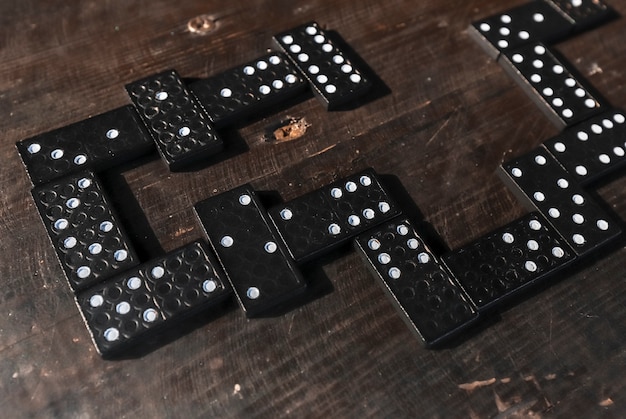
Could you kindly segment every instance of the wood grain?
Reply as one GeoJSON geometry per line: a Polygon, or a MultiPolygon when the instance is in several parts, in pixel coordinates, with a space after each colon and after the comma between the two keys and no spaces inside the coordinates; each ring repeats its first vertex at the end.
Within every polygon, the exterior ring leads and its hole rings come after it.
{"type": "MultiPolygon", "coordinates": [[[[231,2],[216,1],[23,0],[0,3],[0,241],[0,409],[5,417],[518,417],[622,417],[626,411],[626,274],[623,243],[556,278],[550,286],[524,296],[489,324],[444,350],[427,350],[412,336],[355,253],[346,250],[303,271],[316,293],[311,301],[280,316],[248,321],[232,303],[222,314],[191,320],[183,335],[138,358],[105,362],[95,353],[30,197],[30,184],[14,146],[14,142],[129,103],[123,84],[171,67],[185,77],[204,77],[262,55],[274,34],[312,19],[339,32],[383,81],[368,101],[354,110],[327,113],[313,98],[224,132],[228,151],[197,170],[173,174],[155,155],[106,173],[104,179],[143,258],[153,257],[202,236],[191,211],[192,203],[247,182],[290,199],[368,165],[400,181],[424,218],[440,235],[448,248],[458,247],[525,213],[494,173],[500,163],[543,142],[557,131],[506,74],[470,40],[466,32],[469,22],[524,2],[515,0],[454,2],[290,0],[231,2]],[[290,117],[305,118],[309,125],[304,136],[289,142],[266,142],[265,131],[290,117]],[[205,35],[189,32],[187,22],[200,15],[212,15],[217,26],[205,35]]],[[[557,46],[615,107],[626,107],[626,18],[620,18],[557,46]]],[[[626,178],[617,176],[596,189],[621,220],[626,220],[626,178]]],[[[626,13],[626,0],[609,0],[618,13],[626,13]]]]}

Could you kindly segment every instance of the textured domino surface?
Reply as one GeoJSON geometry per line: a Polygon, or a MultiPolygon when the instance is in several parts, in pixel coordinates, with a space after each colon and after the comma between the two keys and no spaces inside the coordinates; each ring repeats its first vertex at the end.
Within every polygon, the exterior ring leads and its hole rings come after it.
{"type": "Polygon", "coordinates": [[[233,68],[215,76],[192,83],[189,88],[206,111],[214,126],[219,128],[239,121],[253,114],[276,105],[299,94],[308,87],[300,73],[291,63],[283,53],[269,53],[253,61],[233,68]]]}
{"type": "Polygon", "coordinates": [[[574,250],[578,256],[585,254],[598,248],[621,234],[621,229],[576,181],[574,177],[567,172],[546,149],[540,147],[502,165],[501,173],[503,179],[512,189],[519,196],[532,207],[540,211],[543,215],[561,235],[574,250]]]}
{"type": "Polygon", "coordinates": [[[626,162],[626,118],[623,112],[618,110],[612,110],[580,123],[563,131],[561,134],[543,143],[552,154],[579,183],[584,184],[600,178],[605,175],[624,166],[626,162]]]}
{"type": "Polygon", "coordinates": [[[427,247],[408,220],[404,219],[396,219],[356,237],[355,246],[402,315],[405,321],[427,346],[434,346],[448,339],[478,319],[478,313],[463,291],[445,268],[427,247]]]}
{"type": "Polygon", "coordinates": [[[270,208],[268,212],[270,217],[277,228],[291,255],[298,262],[303,262],[318,256],[340,244],[348,240],[347,230],[340,227],[341,221],[320,191],[316,190],[276,207],[270,208]]]}
{"type": "Polygon", "coordinates": [[[290,201],[274,207],[268,211],[270,216],[291,254],[297,262],[303,262],[328,252],[355,236],[374,226],[399,215],[400,210],[379,180],[375,170],[368,169],[347,177],[290,201]]]}
{"type": "Polygon", "coordinates": [[[609,20],[614,14],[613,10],[605,3],[601,0],[544,0],[558,11],[573,24],[576,32],[584,30],[609,20]]]}
{"type": "Polygon", "coordinates": [[[503,303],[507,298],[536,283],[545,279],[558,270],[566,266],[576,258],[575,253],[554,229],[537,213],[531,213],[505,226],[490,233],[467,245],[446,254],[442,258],[446,265],[480,311],[503,303]]]}
{"type": "Polygon", "coordinates": [[[119,352],[130,346],[141,344],[148,334],[165,327],[171,328],[181,320],[192,314],[208,309],[221,302],[230,295],[230,288],[203,243],[197,241],[110,279],[78,294],[76,301],[98,352],[105,356],[119,352]]]}
{"type": "Polygon", "coordinates": [[[150,152],[154,149],[154,144],[135,109],[128,105],[55,130],[20,141],[16,145],[31,181],[35,186],[79,171],[88,170],[97,171],[104,170],[150,152]]]}
{"type": "Polygon", "coordinates": [[[284,246],[276,237],[264,210],[250,185],[245,185],[226,192],[197,203],[194,207],[199,220],[232,285],[241,306],[247,316],[255,316],[273,308],[305,290],[306,284],[284,246]]]}
{"type": "Polygon", "coordinates": [[[156,143],[161,155],[171,170],[178,170],[189,164],[199,161],[222,150],[223,142],[211,124],[207,115],[186,88],[176,71],[170,70],[133,82],[125,86],[129,95],[156,143]]]}
{"type": "Polygon", "coordinates": [[[86,290],[76,295],[77,304],[97,350],[101,355],[106,356],[120,352],[124,348],[140,343],[147,333],[162,327],[165,320],[159,308],[155,302],[144,278],[140,276],[133,270],[122,276],[113,278],[86,290]]]}
{"type": "Polygon", "coordinates": [[[184,317],[206,309],[220,302],[231,295],[231,289],[225,276],[218,263],[205,244],[199,240],[166,255],[164,258],[145,264],[136,274],[144,278],[158,307],[166,320],[184,317]]]}
{"type": "Polygon", "coordinates": [[[328,110],[348,103],[364,95],[369,89],[372,83],[355,64],[355,57],[350,57],[348,51],[343,51],[316,22],[311,22],[273,36],[274,44],[288,55],[295,65],[310,83],[315,95],[328,110]]]}
{"type": "Polygon", "coordinates": [[[533,43],[508,52],[501,57],[499,61],[503,67],[550,119],[556,125],[561,128],[573,125],[602,111],[602,104],[589,91],[588,87],[584,86],[582,80],[577,80],[572,74],[572,70],[568,64],[558,59],[545,45],[533,43]]]}
{"type": "Polygon", "coordinates": [[[380,181],[376,172],[370,168],[359,173],[347,177],[322,188],[321,191],[340,220],[342,228],[352,237],[378,224],[399,214],[400,210],[390,195],[385,189],[380,181]]]}
{"type": "Polygon", "coordinates": [[[549,5],[541,1],[532,1],[494,15],[485,18],[472,23],[468,30],[469,35],[476,40],[481,47],[487,52],[489,56],[495,59],[503,52],[509,51],[529,42],[551,42],[567,36],[573,28],[572,23],[549,5]]]}
{"type": "Polygon", "coordinates": [[[32,194],[40,214],[71,288],[75,291],[86,288],[115,274],[126,270],[138,264],[137,257],[119,223],[101,185],[92,172],[80,172],[34,188],[32,194]]]}

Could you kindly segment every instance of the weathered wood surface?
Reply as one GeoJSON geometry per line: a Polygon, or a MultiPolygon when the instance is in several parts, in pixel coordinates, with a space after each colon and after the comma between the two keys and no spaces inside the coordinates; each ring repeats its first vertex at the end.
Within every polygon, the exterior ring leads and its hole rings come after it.
{"type": "MultiPolygon", "coordinates": [[[[500,163],[541,143],[557,131],[506,74],[470,40],[465,30],[470,22],[524,1],[355,1],[313,0],[223,2],[219,1],[14,1],[0,3],[0,327],[0,409],[3,417],[303,417],[513,417],[526,415],[572,417],[623,417],[626,411],[626,252],[622,243],[563,276],[549,287],[518,300],[493,323],[444,350],[427,350],[412,336],[354,251],[341,253],[304,272],[319,296],[281,316],[248,321],[234,305],[209,322],[198,319],[183,336],[137,359],[104,361],[95,353],[29,194],[30,184],[14,147],[15,141],[127,104],[123,83],[172,67],[185,77],[204,77],[262,55],[275,33],[312,19],[339,32],[385,83],[368,102],[354,110],[328,113],[312,98],[227,132],[228,153],[197,171],[171,174],[156,155],[108,173],[105,179],[144,259],[202,237],[191,210],[193,202],[247,182],[290,199],[366,166],[398,178],[426,220],[438,231],[448,247],[455,248],[525,213],[493,172],[500,163]],[[273,144],[264,140],[265,129],[288,117],[304,118],[309,125],[303,137],[273,144]],[[203,35],[188,31],[188,22],[204,13],[215,17],[216,28],[203,35]]],[[[616,107],[626,107],[626,18],[618,19],[557,46],[616,107]]],[[[617,177],[596,189],[620,218],[626,220],[626,176],[617,177]]],[[[626,15],[626,0],[609,0],[619,12],[626,15]]]]}

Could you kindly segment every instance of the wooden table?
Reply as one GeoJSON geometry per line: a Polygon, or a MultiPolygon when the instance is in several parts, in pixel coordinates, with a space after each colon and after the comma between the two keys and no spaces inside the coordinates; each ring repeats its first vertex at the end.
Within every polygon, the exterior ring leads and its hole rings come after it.
{"type": "MultiPolygon", "coordinates": [[[[396,178],[448,248],[456,248],[526,213],[494,173],[500,163],[531,149],[558,132],[514,82],[467,36],[468,23],[519,4],[524,1],[353,1],[315,0],[223,2],[217,1],[22,1],[4,1],[0,7],[0,128],[1,136],[0,195],[0,409],[3,417],[306,417],[509,417],[550,414],[562,417],[623,417],[626,411],[626,268],[623,242],[552,280],[549,286],[516,300],[498,316],[443,350],[426,350],[409,331],[354,250],[341,251],[303,270],[311,289],[309,301],[280,316],[247,320],[234,303],[210,318],[194,319],[179,336],[138,358],[104,362],[94,350],[29,193],[31,185],[13,144],[17,141],[129,103],[123,84],[171,67],[187,78],[204,77],[256,58],[267,49],[272,35],[312,19],[339,32],[383,81],[363,105],[352,110],[327,112],[311,97],[223,133],[228,149],[221,157],[192,172],[170,173],[156,154],[106,173],[105,181],[142,258],[155,257],[203,236],[193,216],[192,203],[247,182],[262,191],[277,191],[286,201],[367,166],[396,178]],[[305,119],[307,132],[288,141],[267,141],[266,131],[290,118],[305,119]]],[[[620,18],[556,46],[615,107],[626,107],[626,18],[620,18]]],[[[595,189],[619,218],[626,220],[626,176],[617,176],[595,189]]],[[[626,13],[626,0],[609,0],[617,12],[626,13]]]]}

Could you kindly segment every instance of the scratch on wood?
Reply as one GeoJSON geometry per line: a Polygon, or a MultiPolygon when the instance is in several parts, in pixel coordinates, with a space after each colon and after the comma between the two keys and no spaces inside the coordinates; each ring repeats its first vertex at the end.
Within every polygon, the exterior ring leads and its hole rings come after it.
{"type": "Polygon", "coordinates": [[[433,135],[427,141],[425,145],[428,146],[439,134],[448,124],[451,118],[451,116],[450,116],[444,120],[444,121],[439,127],[433,135]]]}
{"type": "Polygon", "coordinates": [[[179,237],[189,232],[194,230],[194,227],[185,228],[181,227],[182,228],[177,229],[175,233],[174,232],[174,237],[179,237]]]}
{"type": "Polygon", "coordinates": [[[329,146],[319,151],[309,155],[308,157],[310,158],[313,157],[320,155],[336,147],[337,143],[333,145],[329,146]]]}
{"type": "Polygon", "coordinates": [[[495,383],[497,381],[495,377],[487,380],[476,381],[468,383],[459,384],[458,386],[459,388],[470,392],[478,388],[491,385],[495,383]]]}
{"type": "Polygon", "coordinates": [[[292,313],[287,334],[288,336],[289,334],[290,336],[293,325],[295,317],[295,314],[292,313]]]}
{"type": "Polygon", "coordinates": [[[599,401],[599,406],[604,407],[608,407],[613,405],[614,404],[613,400],[610,397],[605,399],[600,402],[599,401]]]}

